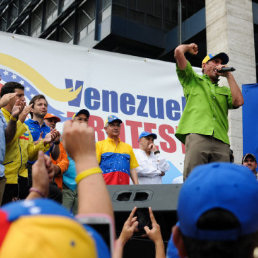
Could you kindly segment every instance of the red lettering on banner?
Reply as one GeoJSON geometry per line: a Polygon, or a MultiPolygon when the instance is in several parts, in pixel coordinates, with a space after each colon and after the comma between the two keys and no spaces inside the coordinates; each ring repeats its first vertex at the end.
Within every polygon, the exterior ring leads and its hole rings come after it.
{"type": "Polygon", "coordinates": [[[160,146],[163,151],[170,153],[172,153],[176,151],[176,143],[174,139],[170,136],[168,135],[170,134],[174,134],[174,130],[172,126],[164,124],[165,125],[160,125],[159,130],[159,134],[163,139],[167,141],[168,142],[160,142],[160,146]]]}
{"type": "Polygon", "coordinates": [[[97,134],[97,139],[95,140],[100,141],[105,139],[104,127],[104,123],[102,118],[97,116],[91,115],[89,119],[89,123],[88,121],[89,126],[93,127],[93,128],[97,134]]]}
{"type": "Polygon", "coordinates": [[[67,111],[67,117],[73,118],[72,117],[75,113],[76,112],[71,112],[67,111]]]}
{"type": "Polygon", "coordinates": [[[124,123],[122,123],[120,129],[120,136],[119,136],[121,141],[124,142],[125,142],[125,130],[124,123]]]}
{"type": "Polygon", "coordinates": [[[152,133],[152,129],[156,129],[157,125],[156,127],[156,124],[152,123],[144,123],[144,131],[146,131],[152,133]]]}
{"type": "Polygon", "coordinates": [[[131,134],[132,144],[132,148],[139,148],[138,138],[139,136],[138,128],[141,127],[142,127],[142,122],[138,122],[132,121],[127,120],[126,122],[126,126],[127,125],[131,127],[131,134]]]}

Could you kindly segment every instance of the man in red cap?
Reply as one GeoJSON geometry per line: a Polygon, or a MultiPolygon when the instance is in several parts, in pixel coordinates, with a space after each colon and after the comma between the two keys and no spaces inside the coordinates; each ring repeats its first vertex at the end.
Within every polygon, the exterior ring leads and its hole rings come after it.
{"type": "Polygon", "coordinates": [[[227,54],[223,52],[215,55],[209,54],[202,60],[202,68],[203,76],[195,73],[190,63],[185,57],[185,53],[189,53],[193,55],[198,55],[198,47],[195,43],[179,45],[176,49],[174,53],[177,65],[177,74],[183,89],[186,100],[186,105],[177,130],[175,135],[186,147],[186,151],[184,165],[184,180],[194,167],[200,164],[219,161],[226,162],[230,162],[230,145],[228,135],[228,110],[237,108],[243,105],[244,101],[241,91],[234,78],[231,72],[221,72],[221,69],[228,63],[229,59],[227,54]],[[219,76],[226,77],[229,87],[223,86],[218,86],[219,76]]]}

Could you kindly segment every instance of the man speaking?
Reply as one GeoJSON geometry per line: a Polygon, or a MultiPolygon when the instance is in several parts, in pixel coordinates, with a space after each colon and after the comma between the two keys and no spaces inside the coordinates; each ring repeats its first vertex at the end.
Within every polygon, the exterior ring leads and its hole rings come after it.
{"type": "Polygon", "coordinates": [[[202,60],[202,69],[203,75],[199,75],[193,70],[191,65],[185,56],[186,52],[196,56],[198,52],[198,47],[195,43],[179,45],[176,49],[174,53],[177,65],[177,74],[183,89],[186,100],[186,105],[177,130],[175,135],[179,140],[185,144],[186,150],[183,175],[185,180],[193,168],[198,165],[217,161],[226,162],[230,162],[230,153],[228,133],[228,109],[233,109],[243,105],[244,101],[241,91],[234,78],[233,74],[229,71],[220,70],[228,63],[229,59],[228,55],[223,52],[215,55],[209,54],[202,60]],[[229,88],[225,86],[221,87],[218,84],[219,76],[225,77],[229,83],[229,88]]]}

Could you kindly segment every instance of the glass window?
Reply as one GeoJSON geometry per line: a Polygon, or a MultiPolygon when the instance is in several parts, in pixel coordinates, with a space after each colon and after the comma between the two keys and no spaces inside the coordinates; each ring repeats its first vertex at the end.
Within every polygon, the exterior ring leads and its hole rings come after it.
{"type": "Polygon", "coordinates": [[[29,17],[27,16],[26,20],[20,25],[16,31],[17,34],[24,35],[29,35],[29,17]]]}
{"type": "Polygon", "coordinates": [[[35,36],[36,37],[40,35],[41,31],[43,15],[43,5],[41,4],[34,9],[31,15],[31,36],[35,36]]]}
{"type": "Polygon", "coordinates": [[[64,23],[60,25],[59,33],[59,37],[58,38],[60,42],[73,43],[74,33],[75,20],[74,13],[64,22],[64,23]]]}
{"type": "Polygon", "coordinates": [[[56,18],[58,14],[58,0],[48,0],[46,3],[46,23],[45,27],[48,27],[56,18]]]}
{"type": "Polygon", "coordinates": [[[8,16],[7,9],[2,16],[1,14],[0,26],[0,30],[2,31],[6,31],[7,29],[7,20],[8,16]]]}
{"type": "Polygon", "coordinates": [[[28,6],[31,1],[32,0],[20,0],[20,10],[22,11],[28,6]]]}
{"type": "Polygon", "coordinates": [[[9,8],[10,18],[9,25],[10,25],[17,19],[18,15],[18,0],[14,1],[13,1],[9,8]]]}

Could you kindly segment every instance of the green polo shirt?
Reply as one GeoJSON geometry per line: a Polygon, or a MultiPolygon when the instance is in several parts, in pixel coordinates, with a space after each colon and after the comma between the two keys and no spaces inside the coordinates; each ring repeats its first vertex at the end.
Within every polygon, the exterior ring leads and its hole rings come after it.
{"type": "Polygon", "coordinates": [[[229,144],[228,131],[228,109],[233,109],[231,90],[225,86],[221,87],[211,81],[207,75],[199,75],[193,71],[191,64],[188,61],[187,66],[184,70],[176,69],[179,80],[183,88],[185,99],[186,97],[186,105],[178,126],[175,136],[182,142],[185,143],[186,134],[193,133],[212,136],[228,144],[229,144]]]}

